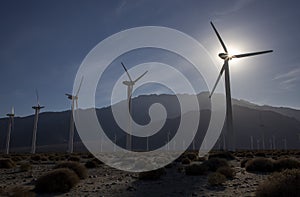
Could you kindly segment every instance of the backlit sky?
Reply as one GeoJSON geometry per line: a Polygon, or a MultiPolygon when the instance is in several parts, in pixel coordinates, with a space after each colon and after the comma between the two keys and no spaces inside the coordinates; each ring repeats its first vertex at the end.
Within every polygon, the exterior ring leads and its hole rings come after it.
{"type": "MultiPolygon", "coordinates": [[[[5,116],[13,105],[17,116],[29,115],[33,113],[31,106],[36,103],[35,88],[39,89],[40,103],[46,106],[45,111],[60,111],[70,109],[70,103],[63,94],[72,92],[75,75],[82,61],[89,51],[102,40],[115,33],[129,28],[141,26],[163,26],[173,28],[183,32],[195,38],[207,49],[216,65],[221,66],[222,60],[216,55],[223,50],[209,23],[213,21],[229,50],[235,52],[248,52],[273,49],[274,53],[230,61],[232,97],[249,101],[260,105],[265,104],[275,106],[286,106],[300,109],[300,61],[299,46],[300,42],[299,1],[238,0],[219,1],[215,0],[207,1],[160,0],[83,1],[59,0],[32,1],[2,0],[0,5],[0,117],[5,116]]],[[[103,99],[97,106],[107,105],[107,100],[103,99]]],[[[119,75],[124,71],[116,69],[119,75]]]]}

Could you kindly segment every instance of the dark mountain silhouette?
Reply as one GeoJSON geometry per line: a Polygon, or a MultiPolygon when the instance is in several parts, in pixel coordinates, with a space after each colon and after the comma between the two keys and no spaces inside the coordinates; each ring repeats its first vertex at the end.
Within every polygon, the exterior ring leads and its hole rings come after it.
{"type": "MultiPolygon", "coordinates": [[[[300,141],[299,137],[300,131],[300,110],[267,106],[259,106],[248,102],[233,99],[233,109],[234,127],[237,139],[237,149],[250,149],[250,136],[252,136],[254,141],[254,148],[257,148],[257,140],[260,140],[259,146],[262,148],[262,140],[264,135],[266,149],[271,148],[271,140],[275,137],[276,149],[284,149],[284,144],[283,140],[287,139],[287,148],[292,149],[300,149],[300,141]]],[[[174,136],[179,124],[180,116],[192,117],[195,112],[191,110],[184,114],[180,114],[180,108],[178,100],[175,95],[149,95],[137,97],[133,99],[133,117],[136,122],[140,124],[147,124],[150,120],[148,113],[149,106],[154,103],[161,103],[166,109],[168,116],[165,124],[161,130],[149,138],[150,149],[155,149],[166,143],[167,139],[167,133],[170,132],[170,139],[174,136]]],[[[37,151],[66,151],[68,138],[69,123],[71,111],[63,111],[61,112],[44,112],[40,114],[37,137],[37,151]]],[[[34,115],[25,117],[16,117],[14,130],[11,134],[11,151],[30,151],[34,115]]],[[[106,132],[107,136],[113,140],[115,135],[117,136],[117,144],[125,148],[125,134],[115,122],[111,112],[111,107],[105,107],[97,110],[97,114],[102,127],[106,132]]],[[[210,104],[207,93],[202,93],[198,95],[201,112],[199,128],[195,140],[196,149],[200,146],[210,120],[210,104]]],[[[8,122],[7,117],[0,119],[0,148],[4,150],[8,122]]],[[[133,137],[133,148],[139,150],[145,150],[146,146],[146,138],[133,137]]],[[[75,151],[83,151],[85,149],[77,133],[75,134],[75,151]]],[[[190,99],[191,95],[178,95],[185,99],[190,99]]],[[[217,149],[222,143],[222,137],[220,137],[220,143],[215,144],[217,149]]]]}

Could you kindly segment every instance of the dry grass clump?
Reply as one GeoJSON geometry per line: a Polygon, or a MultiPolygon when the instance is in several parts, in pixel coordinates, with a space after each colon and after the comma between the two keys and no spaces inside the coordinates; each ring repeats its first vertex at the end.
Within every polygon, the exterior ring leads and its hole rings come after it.
{"type": "Polygon", "coordinates": [[[246,170],[246,171],[251,172],[272,172],[274,170],[273,165],[273,161],[270,159],[266,158],[262,158],[258,157],[260,158],[255,158],[250,160],[245,164],[246,170]]]}
{"type": "Polygon", "coordinates": [[[80,162],[80,157],[78,156],[70,156],[68,159],[68,161],[71,161],[80,162]]]}
{"type": "Polygon", "coordinates": [[[98,163],[93,159],[92,160],[88,160],[85,164],[85,167],[88,168],[97,168],[98,167],[98,163]]]}
{"type": "Polygon", "coordinates": [[[245,167],[247,162],[252,159],[249,158],[247,158],[243,159],[240,163],[240,165],[243,169],[245,167]]]}
{"type": "Polygon", "coordinates": [[[79,178],[74,171],[71,170],[66,168],[62,168],[60,169],[56,169],[49,172],[43,175],[37,179],[35,186],[35,190],[40,193],[48,193],[63,192],[67,192],[79,182],[79,178]]]}
{"type": "Polygon", "coordinates": [[[298,160],[291,158],[282,158],[284,159],[280,159],[274,162],[274,170],[279,171],[286,169],[292,169],[294,168],[299,169],[300,167],[300,162],[298,160]]]}
{"type": "Polygon", "coordinates": [[[228,160],[234,160],[235,158],[235,157],[231,152],[225,151],[220,151],[222,152],[218,152],[210,154],[209,155],[208,159],[216,158],[220,158],[228,160]]]}
{"type": "Polygon", "coordinates": [[[0,196],[13,197],[34,197],[36,196],[34,192],[29,189],[28,187],[22,186],[12,186],[14,187],[10,187],[4,190],[4,188],[1,192],[0,190],[0,196]]]}
{"type": "Polygon", "coordinates": [[[266,153],[261,151],[259,151],[254,154],[256,157],[266,157],[266,153]]]}
{"type": "Polygon", "coordinates": [[[198,155],[192,152],[191,152],[189,153],[188,153],[184,156],[187,156],[185,157],[192,161],[196,161],[198,156],[196,156],[198,155]]]}
{"type": "Polygon", "coordinates": [[[201,164],[193,164],[185,167],[185,171],[186,175],[194,176],[197,175],[203,175],[207,174],[208,170],[209,169],[207,165],[201,164]]]}
{"type": "Polygon", "coordinates": [[[277,172],[269,176],[268,179],[258,186],[256,193],[256,196],[261,197],[298,197],[300,193],[300,169],[288,169],[281,172],[277,172]]]}
{"type": "Polygon", "coordinates": [[[140,172],[138,178],[141,180],[156,180],[162,178],[160,177],[166,174],[165,168],[158,168],[160,169],[152,170],[153,171],[140,172]]]}
{"type": "Polygon", "coordinates": [[[24,162],[20,164],[19,168],[20,172],[26,172],[32,170],[32,167],[30,163],[28,162],[24,162]]]}
{"type": "Polygon", "coordinates": [[[87,171],[86,167],[81,164],[77,162],[69,161],[65,162],[63,162],[56,165],[54,168],[55,169],[63,168],[67,168],[73,171],[77,174],[80,179],[85,179],[87,176],[87,171]]]}
{"type": "Polygon", "coordinates": [[[208,175],[208,183],[212,186],[216,186],[221,185],[226,181],[226,177],[222,174],[218,172],[214,172],[208,175]]]}
{"type": "Polygon", "coordinates": [[[188,158],[183,158],[181,162],[183,164],[190,164],[191,162],[192,161],[188,158]]]}
{"type": "Polygon", "coordinates": [[[35,154],[33,155],[29,158],[33,161],[42,161],[42,156],[38,154],[35,154]]]}
{"type": "Polygon", "coordinates": [[[215,171],[219,168],[225,166],[229,166],[228,162],[227,161],[227,160],[219,158],[212,158],[203,162],[203,165],[207,165],[207,166],[210,171],[215,171]]]}
{"type": "Polygon", "coordinates": [[[6,168],[7,169],[12,168],[16,166],[15,162],[13,161],[9,158],[0,158],[0,168],[6,168]]]}
{"type": "Polygon", "coordinates": [[[216,172],[217,172],[224,175],[227,179],[233,179],[235,176],[236,175],[235,170],[228,166],[224,166],[219,168],[218,168],[216,172]]]}

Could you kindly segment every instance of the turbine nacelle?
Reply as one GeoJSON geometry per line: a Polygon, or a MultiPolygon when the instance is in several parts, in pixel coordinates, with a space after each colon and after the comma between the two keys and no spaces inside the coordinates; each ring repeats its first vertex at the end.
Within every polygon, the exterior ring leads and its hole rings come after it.
{"type": "Polygon", "coordinates": [[[39,106],[33,106],[32,108],[36,110],[37,109],[42,109],[46,106],[42,106],[38,105],[39,106]]]}
{"type": "Polygon", "coordinates": [[[227,53],[219,53],[218,55],[221,59],[228,60],[229,59],[230,60],[234,57],[230,57],[227,53]]]}
{"type": "Polygon", "coordinates": [[[77,100],[78,98],[78,96],[76,96],[69,94],[64,94],[66,95],[68,99],[73,100],[77,100]]]}
{"type": "Polygon", "coordinates": [[[131,86],[135,85],[135,82],[133,81],[124,81],[122,82],[124,85],[131,86]]]}

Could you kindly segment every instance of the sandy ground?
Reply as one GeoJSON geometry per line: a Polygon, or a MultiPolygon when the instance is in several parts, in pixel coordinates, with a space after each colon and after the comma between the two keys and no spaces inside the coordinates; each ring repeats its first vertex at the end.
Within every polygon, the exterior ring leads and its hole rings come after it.
{"type": "MultiPolygon", "coordinates": [[[[227,180],[222,186],[211,187],[207,182],[207,176],[189,176],[177,169],[183,166],[181,163],[176,163],[170,168],[166,169],[166,174],[161,179],[153,181],[138,180],[138,173],[130,173],[111,168],[103,164],[96,168],[92,169],[88,169],[88,178],[82,180],[73,188],[67,193],[44,195],[39,194],[36,196],[121,196],[165,196],[163,197],[172,196],[255,196],[255,191],[260,182],[267,178],[268,174],[258,174],[246,172],[244,168],[239,167],[240,163],[234,160],[231,163],[234,167],[236,174],[235,178],[231,180],[227,180]]],[[[52,169],[55,164],[56,163],[47,161],[36,164],[32,164],[33,169],[28,172],[19,172],[18,167],[10,169],[0,169],[0,187],[3,191],[14,186],[22,185],[33,189],[35,180],[44,173],[52,169]]]]}

